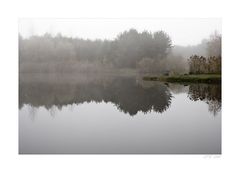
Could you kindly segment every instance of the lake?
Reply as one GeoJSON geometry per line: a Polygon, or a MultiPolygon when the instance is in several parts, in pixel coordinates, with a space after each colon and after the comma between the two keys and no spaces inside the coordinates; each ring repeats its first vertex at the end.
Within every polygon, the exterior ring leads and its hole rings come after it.
{"type": "Polygon", "coordinates": [[[89,74],[88,75],[68,74],[57,75],[53,74],[20,74],[19,85],[19,153],[22,154],[221,154],[221,85],[214,84],[178,84],[144,81],[141,77],[131,76],[133,77],[89,74]]]}

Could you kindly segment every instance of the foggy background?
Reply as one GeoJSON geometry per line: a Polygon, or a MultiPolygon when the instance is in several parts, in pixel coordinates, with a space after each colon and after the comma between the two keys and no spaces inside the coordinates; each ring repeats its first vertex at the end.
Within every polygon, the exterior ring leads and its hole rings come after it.
{"type": "Polygon", "coordinates": [[[115,38],[119,33],[132,28],[136,29],[139,33],[145,30],[153,32],[157,31],[162,30],[168,33],[172,40],[173,45],[180,45],[184,46],[191,45],[195,45],[201,43],[202,39],[207,38],[216,30],[221,34],[221,19],[217,18],[158,18],[143,18],[133,19],[135,18],[117,19],[119,18],[113,19],[104,18],[96,19],[92,18],[78,19],[27,19],[21,18],[23,19],[19,19],[19,33],[25,38],[34,35],[44,35],[45,33],[49,33],[54,36],[60,33],[64,36],[71,37],[77,37],[85,39],[106,39],[111,40],[115,38]]]}
{"type": "Polygon", "coordinates": [[[19,19],[19,72],[24,73],[77,73],[81,72],[121,74],[144,74],[148,73],[155,74],[175,74],[200,73],[219,73],[221,68],[221,20],[212,18],[208,19],[150,19],[88,19],[19,19]],[[196,55],[196,57],[191,59],[191,63],[189,66],[189,57],[196,55]]]}

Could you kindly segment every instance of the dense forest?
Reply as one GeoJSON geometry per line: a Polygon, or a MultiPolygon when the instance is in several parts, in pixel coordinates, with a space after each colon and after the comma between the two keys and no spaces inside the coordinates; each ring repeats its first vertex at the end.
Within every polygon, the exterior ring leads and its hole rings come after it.
{"type": "Polygon", "coordinates": [[[28,38],[24,38],[19,34],[19,69],[21,73],[27,73],[38,72],[45,73],[54,72],[61,73],[84,72],[107,72],[122,69],[132,69],[137,71],[140,73],[163,73],[168,72],[181,74],[190,72],[195,73],[205,72],[218,73],[221,71],[221,35],[215,32],[210,38],[203,40],[201,44],[194,46],[181,46],[173,45],[171,38],[165,31],[152,32],[145,31],[141,32],[133,29],[120,33],[114,40],[86,40],[79,38],[72,38],[63,36],[60,34],[53,36],[47,33],[42,36],[32,36],[28,38]],[[196,70],[195,66],[196,64],[206,67],[196,70]],[[213,69],[209,69],[212,65],[217,67],[213,69]]]}

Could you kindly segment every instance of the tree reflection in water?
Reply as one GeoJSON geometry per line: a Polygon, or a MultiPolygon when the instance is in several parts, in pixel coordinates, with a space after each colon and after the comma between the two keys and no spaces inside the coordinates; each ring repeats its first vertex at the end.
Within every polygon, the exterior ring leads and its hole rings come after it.
{"type": "Polygon", "coordinates": [[[19,103],[20,108],[25,104],[29,104],[34,107],[38,107],[43,106],[48,109],[53,116],[57,106],[59,110],[66,105],[79,104],[92,102],[96,102],[98,103],[103,102],[107,103],[110,102],[114,104],[119,110],[132,116],[137,114],[140,111],[146,113],[150,111],[161,112],[165,111],[170,105],[172,96],[170,92],[166,86],[162,84],[158,85],[153,85],[147,88],[138,83],[135,78],[125,77],[109,77],[105,78],[103,77],[91,79],[93,78],[84,78],[84,80],[77,78],[73,81],[68,81],[64,82],[64,79],[60,79],[63,81],[46,80],[44,83],[40,80],[35,81],[31,79],[24,78],[22,77],[19,84],[20,94],[19,99],[20,105],[19,103]]]}
{"type": "Polygon", "coordinates": [[[82,76],[76,75],[65,76],[37,75],[25,75],[21,74],[19,84],[19,107],[22,108],[24,104],[29,104],[33,108],[42,106],[49,110],[51,115],[54,116],[57,109],[61,110],[63,106],[70,105],[94,102],[98,103],[103,102],[107,103],[109,102],[114,104],[118,110],[128,114],[132,116],[136,115],[139,111],[146,113],[153,111],[161,113],[168,109],[172,100],[172,94],[183,93],[188,93],[188,98],[194,101],[200,100],[206,102],[209,106],[209,111],[213,113],[214,115],[221,110],[221,85],[193,84],[186,86],[178,84],[167,84],[156,82],[143,81],[143,80],[133,77],[121,77],[107,76],[99,75],[101,76],[83,75],[82,76]]]}
{"type": "Polygon", "coordinates": [[[188,96],[191,100],[195,101],[200,100],[206,102],[209,106],[209,111],[213,113],[213,115],[216,115],[221,109],[221,85],[217,84],[191,84],[189,87],[188,96]]]}
{"type": "Polygon", "coordinates": [[[208,109],[214,116],[218,114],[217,113],[221,111],[221,85],[217,84],[205,84],[201,83],[195,84],[194,83],[190,84],[184,84],[170,83],[165,84],[167,85],[171,92],[171,93],[176,94],[183,93],[187,93],[187,96],[190,100],[195,101],[202,101],[208,104],[208,109]]]}

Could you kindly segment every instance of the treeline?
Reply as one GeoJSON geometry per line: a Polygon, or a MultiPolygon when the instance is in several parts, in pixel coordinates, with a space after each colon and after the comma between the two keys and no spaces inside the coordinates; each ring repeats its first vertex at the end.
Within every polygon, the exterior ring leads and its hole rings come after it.
{"type": "Polygon", "coordinates": [[[207,44],[206,49],[207,53],[207,57],[203,56],[195,55],[191,56],[188,60],[189,64],[189,73],[192,74],[220,74],[221,72],[221,35],[216,32],[214,34],[210,36],[210,39],[206,42],[207,44]]]}
{"type": "Polygon", "coordinates": [[[201,44],[194,46],[173,46],[170,36],[163,31],[153,32],[144,31],[139,33],[135,28],[121,33],[113,40],[93,40],[65,37],[60,34],[53,36],[49,34],[46,34],[42,36],[32,36],[28,38],[24,38],[19,34],[19,69],[21,73],[26,72],[26,73],[39,72],[43,73],[54,72],[60,73],[77,72],[112,72],[121,69],[119,70],[133,69],[141,73],[161,73],[180,74],[188,73],[189,72],[194,74],[205,73],[220,73],[221,69],[221,35],[215,32],[209,39],[204,39],[201,44]]]}
{"type": "Polygon", "coordinates": [[[77,71],[101,68],[103,69],[110,68],[136,68],[145,59],[149,59],[153,61],[161,60],[167,57],[170,51],[172,44],[171,39],[168,34],[162,31],[152,33],[147,31],[139,32],[133,28],[120,34],[113,40],[87,40],[76,38],[72,38],[64,37],[60,34],[54,37],[50,34],[46,34],[43,36],[32,36],[26,40],[19,35],[19,50],[20,72],[28,72],[37,71],[44,72],[57,71],[55,72],[77,71]]]}

